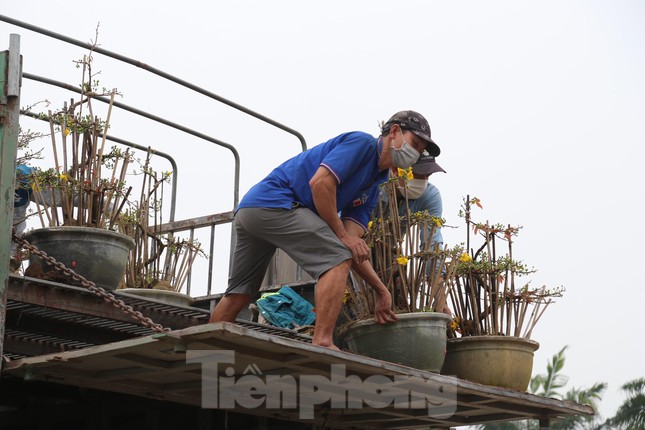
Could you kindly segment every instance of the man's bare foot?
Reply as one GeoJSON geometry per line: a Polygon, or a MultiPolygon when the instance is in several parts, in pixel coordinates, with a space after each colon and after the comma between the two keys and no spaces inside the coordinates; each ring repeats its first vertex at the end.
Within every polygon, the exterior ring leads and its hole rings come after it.
{"type": "Polygon", "coordinates": [[[338,351],[342,351],[337,346],[332,343],[333,344],[321,345],[323,344],[319,345],[314,344],[314,345],[324,347],[333,350],[338,351]]]}

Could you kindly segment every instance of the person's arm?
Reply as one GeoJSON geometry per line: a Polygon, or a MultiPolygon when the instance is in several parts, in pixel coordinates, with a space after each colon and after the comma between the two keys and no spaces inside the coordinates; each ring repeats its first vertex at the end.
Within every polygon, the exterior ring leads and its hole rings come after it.
{"type": "MultiPolygon", "coordinates": [[[[438,189],[431,184],[428,184],[422,196],[417,200],[419,209],[427,211],[429,215],[438,218],[442,218],[442,202],[441,195],[438,189]]],[[[429,237],[432,230],[432,224],[429,223],[427,230],[420,235],[421,242],[420,245],[422,249],[426,241],[431,240],[430,248],[434,248],[436,243],[440,249],[443,247],[443,240],[440,226],[435,227],[435,231],[432,238],[429,237]]]]}
{"type": "Polygon", "coordinates": [[[337,182],[335,177],[324,167],[319,167],[317,171],[309,183],[312,193],[313,201],[319,216],[327,223],[335,234],[351,252],[355,263],[361,263],[367,260],[370,255],[370,249],[360,236],[353,235],[348,233],[339,216],[336,201],[337,182]]]}
{"type": "MultiPolygon", "coordinates": [[[[369,285],[376,291],[376,299],[374,317],[377,323],[382,324],[395,322],[398,318],[392,309],[392,298],[390,293],[386,286],[377,275],[372,266],[370,261],[366,260],[361,263],[352,262],[352,269],[369,285]]],[[[359,237],[363,236],[364,230],[360,225],[350,220],[343,220],[346,231],[350,234],[359,237]]]]}

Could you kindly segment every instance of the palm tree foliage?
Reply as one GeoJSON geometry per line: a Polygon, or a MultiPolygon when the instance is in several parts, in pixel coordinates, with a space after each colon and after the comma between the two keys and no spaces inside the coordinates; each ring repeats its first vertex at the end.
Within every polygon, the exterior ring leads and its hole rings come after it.
{"type": "Polygon", "coordinates": [[[626,393],[627,397],[625,401],[618,409],[614,417],[608,419],[599,429],[634,430],[645,429],[645,378],[640,378],[626,383],[622,386],[621,390],[626,393]]]}
{"type": "MultiPolygon", "coordinates": [[[[594,384],[591,388],[583,389],[572,388],[563,395],[559,393],[566,385],[569,378],[561,374],[565,362],[566,345],[556,354],[552,358],[547,367],[547,373],[535,375],[530,381],[529,392],[541,396],[573,401],[577,403],[587,404],[597,411],[597,403],[601,398],[607,384],[603,382],[594,384]]],[[[596,423],[598,419],[596,416],[576,415],[566,417],[551,422],[551,429],[562,430],[590,430],[598,428],[596,423]]],[[[539,423],[536,419],[511,422],[479,425],[478,430],[539,430],[539,423]]]]}
{"type": "Polygon", "coordinates": [[[559,397],[558,390],[564,387],[568,381],[568,377],[560,373],[565,363],[565,358],[564,353],[567,347],[565,346],[556,354],[552,357],[551,361],[547,365],[547,371],[546,375],[538,374],[531,379],[529,387],[530,392],[537,395],[545,397],[559,397]]]}

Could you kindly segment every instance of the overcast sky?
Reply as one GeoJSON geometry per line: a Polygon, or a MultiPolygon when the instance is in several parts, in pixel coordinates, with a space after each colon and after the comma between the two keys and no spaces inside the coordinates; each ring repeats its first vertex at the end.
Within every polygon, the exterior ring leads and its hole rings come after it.
{"type": "MultiPolygon", "coordinates": [[[[401,109],[419,110],[430,122],[433,138],[443,149],[438,161],[447,172],[430,177],[442,192],[446,222],[457,228],[444,230],[445,243],[456,244],[465,240],[465,231],[458,213],[464,195],[478,196],[484,205],[480,220],[524,226],[515,244],[515,256],[538,269],[530,285],[565,286],[565,296],[547,310],[532,337],[542,345],[535,355],[534,373],[545,371],[548,359],[568,344],[564,373],[570,377],[568,388],[586,388],[601,380],[609,383],[600,412],[607,418],[624,399],[618,391],[623,383],[645,375],[645,352],[643,328],[644,281],[641,277],[645,228],[642,219],[645,182],[642,178],[645,136],[645,2],[636,0],[446,1],[272,1],[248,0],[197,2],[54,1],[5,1],[0,13],[89,43],[99,22],[99,46],[150,65],[259,112],[302,133],[310,147],[345,131],[360,130],[378,135],[377,123],[401,109]]],[[[135,68],[96,55],[94,63],[103,86],[117,87],[124,97],[120,101],[199,130],[235,146],[241,156],[241,194],[278,164],[301,151],[297,138],[135,68]]],[[[232,152],[118,111],[113,114],[111,134],[168,152],[178,160],[180,189],[177,220],[233,209],[232,152]]],[[[72,62],[87,51],[55,42],[33,32],[0,21],[0,32],[8,48],[10,32],[20,34],[24,71],[74,84],[81,80],[72,62]]],[[[47,97],[56,109],[65,99],[40,84],[24,80],[21,106],[47,97]]],[[[224,274],[215,292],[225,290],[224,274]]]]}

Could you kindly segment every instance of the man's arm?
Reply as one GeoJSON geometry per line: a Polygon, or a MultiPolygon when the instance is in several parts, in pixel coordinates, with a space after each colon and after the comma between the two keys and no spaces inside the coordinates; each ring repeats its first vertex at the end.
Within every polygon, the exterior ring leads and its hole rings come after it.
{"type": "Polygon", "coordinates": [[[367,261],[370,255],[370,250],[366,243],[360,237],[353,234],[349,234],[339,216],[336,201],[337,182],[335,177],[324,167],[320,167],[312,178],[309,183],[312,193],[314,204],[319,215],[330,227],[335,234],[352,253],[354,263],[361,263],[367,261]]]}
{"type": "MultiPolygon", "coordinates": [[[[377,295],[376,298],[374,317],[377,323],[381,324],[394,322],[398,319],[392,308],[392,298],[388,289],[375,272],[369,260],[359,263],[352,261],[352,269],[369,285],[374,289],[377,295]]],[[[358,224],[349,220],[344,220],[343,222],[345,229],[349,234],[361,238],[364,232],[363,228],[358,224]]]]}

